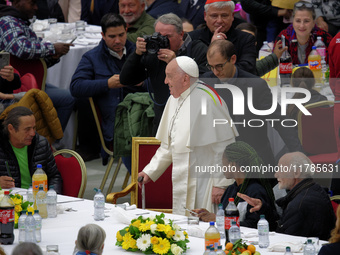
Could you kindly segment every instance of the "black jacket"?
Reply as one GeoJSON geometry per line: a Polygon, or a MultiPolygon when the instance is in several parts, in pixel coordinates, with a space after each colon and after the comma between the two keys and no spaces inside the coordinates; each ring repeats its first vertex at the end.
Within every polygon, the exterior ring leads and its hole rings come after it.
{"type": "MultiPolygon", "coordinates": [[[[244,96],[244,115],[234,115],[233,103],[234,99],[229,89],[216,89],[219,95],[223,98],[227,105],[231,117],[234,123],[241,123],[245,122],[245,125],[241,124],[237,124],[235,125],[240,135],[235,139],[238,140],[243,141],[251,145],[256,150],[258,154],[266,164],[276,165],[273,154],[267,134],[267,122],[272,126],[272,122],[265,121],[267,119],[275,119],[281,121],[274,121],[274,127],[278,132],[291,152],[298,151],[303,151],[302,147],[298,138],[297,132],[294,127],[283,127],[280,122],[284,119],[281,115],[281,108],[279,104],[277,104],[276,110],[268,116],[261,116],[253,114],[248,107],[247,101],[248,95],[248,88],[253,88],[253,105],[256,110],[267,110],[271,108],[272,104],[272,93],[265,81],[257,76],[237,68],[237,78],[229,81],[229,83],[240,88],[244,96]],[[263,121],[264,125],[260,127],[251,127],[251,125],[260,126],[260,121],[251,122],[249,126],[248,120],[259,119],[263,121]]],[[[203,75],[206,78],[216,78],[214,79],[201,79],[211,85],[217,84],[221,83],[211,71],[203,75]]]]}
{"type": "Polygon", "coordinates": [[[9,81],[0,77],[0,92],[4,93],[9,94],[13,93],[13,91],[20,88],[21,86],[21,82],[20,78],[18,74],[14,73],[14,79],[11,81],[9,81]]]}
{"type": "Polygon", "coordinates": [[[156,19],[163,14],[172,13],[176,14],[177,16],[181,18],[184,17],[184,14],[180,8],[177,0],[156,0],[147,8],[146,12],[154,18],[156,19]]]}
{"type": "MultiPolygon", "coordinates": [[[[235,29],[232,26],[226,34],[228,40],[234,44],[237,58],[236,62],[236,66],[246,71],[251,73],[256,74],[256,60],[257,56],[255,42],[255,37],[248,33],[235,29]]],[[[192,31],[189,34],[193,40],[200,40],[208,46],[210,45],[211,39],[213,35],[210,31],[208,27],[192,31]]]]}
{"type": "Polygon", "coordinates": [[[308,178],[299,183],[284,197],[277,200],[276,203],[284,210],[276,232],[293,235],[309,237],[319,237],[319,239],[326,240],[330,237],[330,231],[335,227],[335,217],[332,205],[328,195],[321,186],[315,183],[312,179],[308,178]]]}
{"type": "MultiPolygon", "coordinates": [[[[57,168],[52,151],[48,142],[44,137],[36,133],[36,136],[32,139],[32,144],[28,146],[28,165],[31,177],[32,177],[36,169],[37,164],[42,164],[42,167],[46,174],[48,179],[48,185],[53,185],[57,193],[62,194],[62,178],[57,168]]],[[[21,177],[20,172],[19,165],[13,150],[6,135],[2,134],[0,136],[0,176],[8,176],[6,168],[5,161],[9,162],[8,163],[11,174],[15,181],[15,187],[21,187],[21,177]]]]}
{"type": "Polygon", "coordinates": [[[65,19],[61,8],[58,2],[58,0],[37,0],[37,3],[38,9],[36,13],[36,17],[39,19],[45,19],[52,18],[56,18],[58,22],[65,22],[65,19]]]}

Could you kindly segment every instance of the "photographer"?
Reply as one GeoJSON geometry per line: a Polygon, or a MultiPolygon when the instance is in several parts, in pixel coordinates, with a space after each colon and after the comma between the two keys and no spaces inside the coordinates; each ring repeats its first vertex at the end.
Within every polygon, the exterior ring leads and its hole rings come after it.
{"type": "Polygon", "coordinates": [[[169,13],[161,16],[155,22],[155,34],[144,38],[138,37],[136,44],[136,51],[128,57],[120,73],[120,80],[121,84],[131,86],[139,83],[145,80],[150,94],[153,98],[155,115],[153,129],[153,134],[155,135],[166,103],[169,96],[169,87],[164,83],[165,77],[165,70],[166,66],[171,60],[177,56],[189,56],[195,60],[199,67],[200,74],[207,72],[206,63],[206,58],[207,46],[200,41],[192,41],[189,35],[184,34],[181,19],[173,13],[169,13]]]}

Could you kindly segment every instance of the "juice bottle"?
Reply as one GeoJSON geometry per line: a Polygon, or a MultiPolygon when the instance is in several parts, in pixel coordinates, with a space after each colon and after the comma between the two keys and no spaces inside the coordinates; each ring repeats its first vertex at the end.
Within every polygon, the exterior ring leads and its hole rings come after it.
{"type": "Polygon", "coordinates": [[[215,222],[211,221],[213,222],[210,222],[210,227],[206,230],[205,235],[205,247],[209,246],[214,247],[214,248],[216,252],[219,245],[220,247],[220,234],[218,230],[215,226],[215,222]]]}
{"type": "MultiPolygon", "coordinates": [[[[32,177],[32,185],[33,191],[34,201],[36,201],[36,194],[38,193],[40,185],[43,189],[46,193],[47,191],[47,176],[43,169],[41,164],[37,164],[37,168],[32,177]]],[[[34,203],[35,207],[36,210],[36,203],[34,203]]]]}
{"type": "Polygon", "coordinates": [[[315,83],[318,84],[322,83],[322,72],[321,57],[316,50],[316,46],[314,46],[313,45],[312,50],[308,57],[308,65],[311,71],[313,72],[315,80],[315,83]]]}

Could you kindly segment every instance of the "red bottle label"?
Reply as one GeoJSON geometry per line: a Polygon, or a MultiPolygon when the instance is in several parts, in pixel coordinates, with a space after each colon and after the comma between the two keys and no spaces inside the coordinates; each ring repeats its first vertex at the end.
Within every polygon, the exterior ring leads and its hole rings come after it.
{"type": "Polygon", "coordinates": [[[0,220],[2,224],[7,224],[9,222],[14,222],[14,209],[5,209],[7,210],[0,209],[0,220]]]}
{"type": "Polygon", "coordinates": [[[287,74],[292,73],[292,64],[291,62],[289,63],[280,63],[279,66],[280,74],[287,74]]]}
{"type": "Polygon", "coordinates": [[[231,225],[231,221],[236,221],[236,224],[239,228],[240,226],[239,216],[229,217],[226,216],[225,219],[225,229],[228,229],[229,230],[232,224],[231,225]]]}

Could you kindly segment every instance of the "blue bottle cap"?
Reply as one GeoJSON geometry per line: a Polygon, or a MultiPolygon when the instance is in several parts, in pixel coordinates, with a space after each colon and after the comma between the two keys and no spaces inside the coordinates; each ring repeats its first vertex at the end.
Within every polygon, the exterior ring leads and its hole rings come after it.
{"type": "Polygon", "coordinates": [[[210,223],[210,226],[214,226],[215,224],[214,220],[213,222],[212,220],[210,223]]]}

